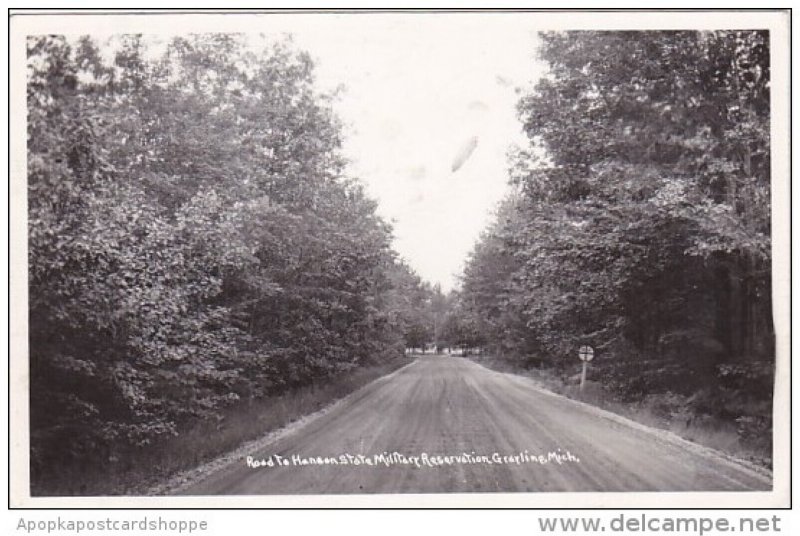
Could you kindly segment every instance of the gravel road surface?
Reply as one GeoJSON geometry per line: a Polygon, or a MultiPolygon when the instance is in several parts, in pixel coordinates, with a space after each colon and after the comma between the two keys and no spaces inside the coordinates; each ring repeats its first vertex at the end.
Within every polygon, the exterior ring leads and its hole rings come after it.
{"type": "Polygon", "coordinates": [[[765,470],[729,458],[724,455],[598,409],[543,391],[527,378],[492,371],[464,358],[445,356],[426,356],[354,393],[320,417],[268,445],[236,461],[199,479],[178,493],[185,495],[494,492],[535,491],[722,491],[771,489],[771,475],[765,470]]]}

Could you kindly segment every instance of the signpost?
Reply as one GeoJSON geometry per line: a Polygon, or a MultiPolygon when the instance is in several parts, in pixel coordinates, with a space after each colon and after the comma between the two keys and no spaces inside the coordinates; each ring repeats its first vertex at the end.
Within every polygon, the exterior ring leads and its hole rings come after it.
{"type": "Polygon", "coordinates": [[[587,345],[584,345],[579,348],[579,358],[582,362],[582,368],[580,386],[580,390],[583,391],[586,379],[587,367],[588,363],[593,359],[594,355],[594,351],[592,347],[587,345]]]}

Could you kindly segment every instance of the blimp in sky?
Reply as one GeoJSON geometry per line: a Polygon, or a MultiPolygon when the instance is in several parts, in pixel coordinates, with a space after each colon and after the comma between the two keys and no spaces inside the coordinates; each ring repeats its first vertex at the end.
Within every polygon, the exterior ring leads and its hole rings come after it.
{"type": "Polygon", "coordinates": [[[471,156],[478,144],[478,136],[473,136],[463,144],[459,150],[451,166],[451,171],[454,173],[460,169],[467,159],[471,156]]]}

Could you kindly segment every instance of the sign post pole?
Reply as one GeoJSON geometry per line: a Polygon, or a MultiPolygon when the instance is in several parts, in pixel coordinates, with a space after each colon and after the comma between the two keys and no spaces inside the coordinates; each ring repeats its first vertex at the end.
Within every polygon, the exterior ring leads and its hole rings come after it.
{"type": "Polygon", "coordinates": [[[586,379],[587,367],[587,361],[583,359],[582,364],[582,370],[580,384],[580,390],[583,391],[584,389],[586,379]]]}
{"type": "Polygon", "coordinates": [[[584,390],[585,383],[587,374],[588,362],[592,360],[594,356],[594,351],[592,347],[584,345],[579,348],[579,358],[582,362],[582,368],[580,384],[580,391],[584,390]]]}

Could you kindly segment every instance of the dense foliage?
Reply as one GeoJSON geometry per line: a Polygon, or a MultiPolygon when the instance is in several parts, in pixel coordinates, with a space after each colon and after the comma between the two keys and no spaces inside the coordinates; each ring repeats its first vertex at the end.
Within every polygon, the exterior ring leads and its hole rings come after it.
{"type": "Polygon", "coordinates": [[[274,394],[376,360],[402,355],[415,304],[404,300],[423,284],[390,250],[391,231],[357,181],[347,178],[339,147],[340,128],[325,96],[314,90],[311,60],[286,42],[248,41],[243,36],[218,34],[181,37],[162,44],[134,35],[118,37],[100,47],[88,37],[73,42],[60,36],[34,37],[28,41],[28,133],[30,402],[33,482],[44,465],[98,455],[112,456],[117,445],[146,445],[199,419],[209,419],[228,403],[274,394]]]}
{"type": "Polygon", "coordinates": [[[598,351],[592,372],[623,396],[634,399],[658,393],[681,394],[696,411],[728,417],[759,433],[769,427],[774,345],[771,310],[769,47],[766,31],[660,32],[562,32],[541,34],[541,57],[550,67],[549,74],[519,101],[519,113],[531,144],[513,157],[511,177],[517,189],[499,209],[496,221],[478,243],[466,267],[461,297],[461,317],[468,317],[489,348],[516,357],[524,366],[537,365],[572,373],[578,368],[577,346],[590,343],[598,351]]]}

